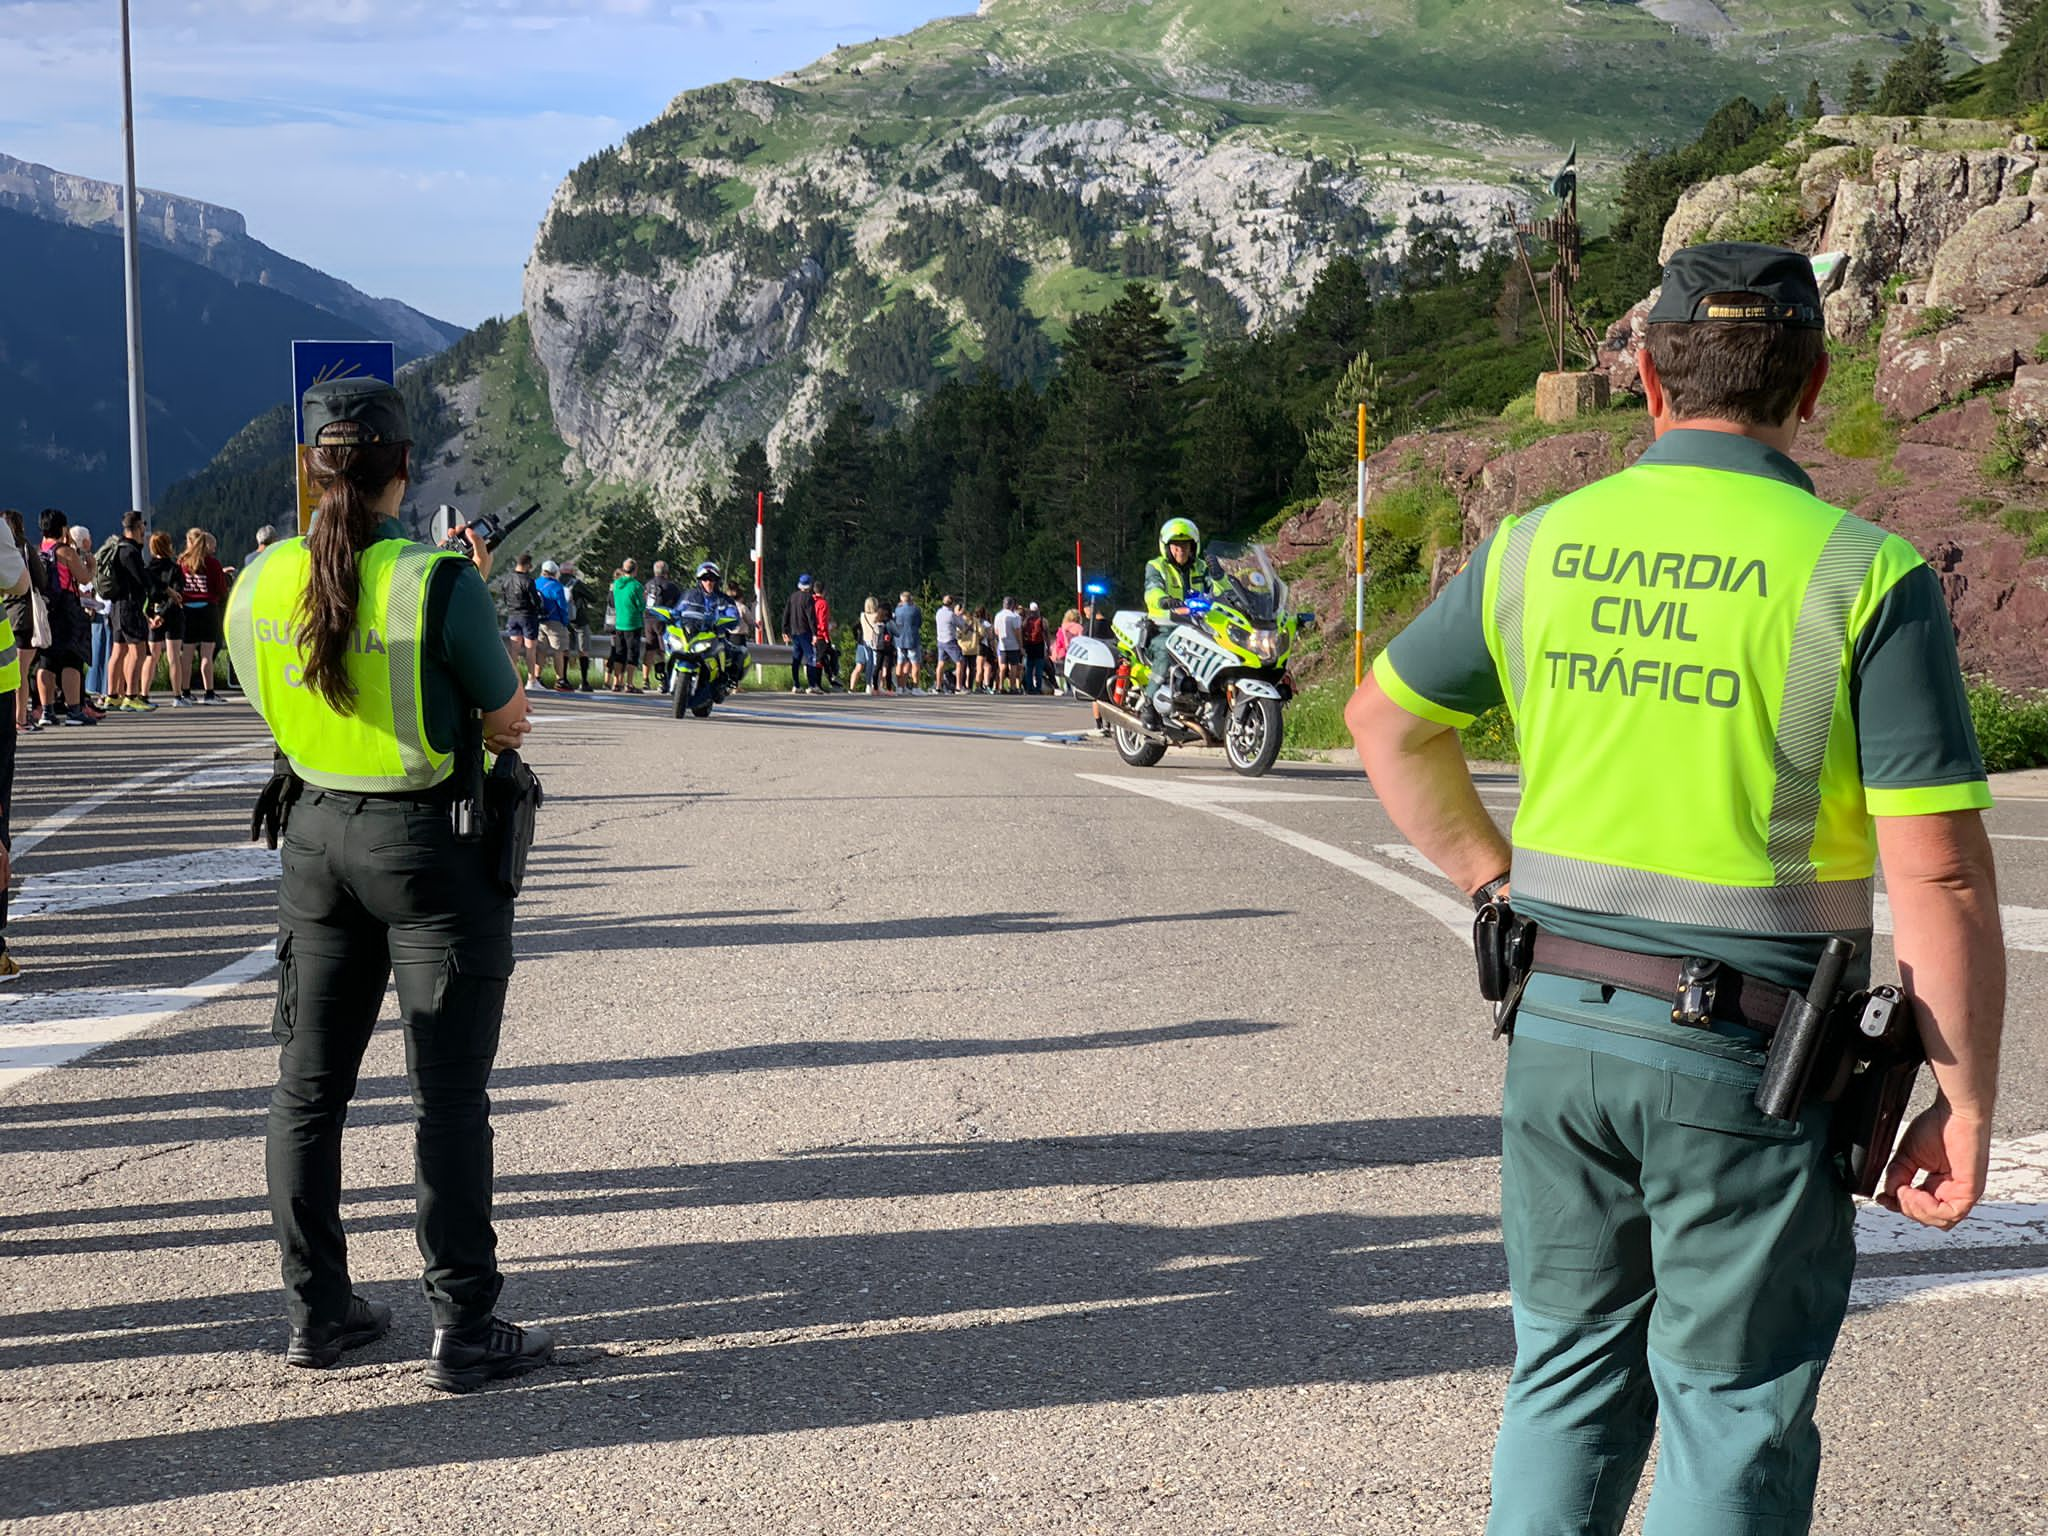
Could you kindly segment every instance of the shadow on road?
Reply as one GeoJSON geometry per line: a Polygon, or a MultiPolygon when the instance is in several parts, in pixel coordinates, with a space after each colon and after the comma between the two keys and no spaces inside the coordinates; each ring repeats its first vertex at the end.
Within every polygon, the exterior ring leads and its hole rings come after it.
{"type": "MultiPolygon", "coordinates": [[[[736,1046],[675,1056],[610,1058],[574,1062],[501,1065],[492,1072],[491,1090],[564,1086],[569,1084],[715,1075],[751,1071],[810,1070],[1003,1056],[1135,1048],[1196,1040],[1248,1037],[1286,1027],[1277,1023],[1231,1019],[1017,1038],[908,1038],[789,1041],[736,1046]]],[[[260,1114],[270,1101],[268,1086],[94,1099],[66,1103],[0,1102],[0,1152],[48,1150],[29,1138],[15,1139],[19,1128],[35,1127],[62,1139],[52,1145],[66,1150],[81,1146],[147,1144],[181,1139],[178,1120],[163,1118],[199,1110],[232,1110],[260,1114]],[[72,1141],[64,1122],[147,1119],[137,1132],[155,1132],[144,1140],[72,1141]]],[[[353,1104],[361,1106],[383,1099],[410,1097],[406,1079],[387,1076],[360,1078],[353,1104]]],[[[241,1043],[240,1032],[262,1033],[257,1026],[227,1026],[236,1032],[222,1049],[241,1043]]],[[[262,1132],[260,1121],[242,1126],[249,1135],[262,1132]]],[[[387,1019],[379,1030],[398,1027],[387,1019]]],[[[365,1123],[352,1112],[352,1123],[365,1123]]]]}
{"type": "MultiPolygon", "coordinates": [[[[620,1247],[514,1263],[509,1294],[519,1313],[559,1322],[564,1359],[552,1372],[494,1391],[476,1412],[429,1400],[406,1371],[382,1387],[407,1400],[282,1420],[0,1456],[0,1517],[116,1508],[166,1497],[569,1450],[1338,1382],[1377,1382],[1503,1365],[1512,1351],[1493,1216],[1321,1214],[1191,1227],[1097,1221],[620,1247]]],[[[832,1149],[764,1163],[512,1177],[504,1215],[658,1209],[716,1199],[866,1198],[1077,1183],[1109,1185],[1322,1171],[1349,1163],[1419,1164],[1491,1153],[1499,1130],[1492,1117],[1457,1116],[1238,1131],[1168,1132],[1062,1141],[832,1149]]],[[[248,1351],[265,1358],[228,1363],[243,1381],[282,1372],[277,1297],[242,1295],[10,1317],[6,1365],[248,1351]]],[[[366,1289],[401,1306],[401,1330],[362,1358],[387,1368],[424,1352],[426,1327],[417,1298],[394,1282],[366,1289]]],[[[391,1199],[410,1191],[364,1191],[355,1198],[391,1199]]]]}

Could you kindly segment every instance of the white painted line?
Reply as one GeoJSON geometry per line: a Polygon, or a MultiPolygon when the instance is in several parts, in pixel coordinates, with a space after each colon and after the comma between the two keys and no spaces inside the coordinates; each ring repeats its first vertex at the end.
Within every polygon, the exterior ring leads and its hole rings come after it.
{"type": "MultiPolygon", "coordinates": [[[[2048,909],[2002,904],[2000,908],[2006,948],[2010,951],[2023,951],[2048,954],[2048,909]]],[[[1893,916],[1887,895],[1879,890],[1874,897],[1874,928],[1877,933],[1889,935],[1895,932],[1893,916]]]]}
{"type": "Polygon", "coordinates": [[[49,916],[163,899],[191,892],[274,879],[279,875],[280,855],[258,843],[96,866],[29,878],[10,903],[10,918],[49,916]]]}
{"type": "Polygon", "coordinates": [[[196,983],[187,986],[150,989],[86,989],[52,993],[28,993],[0,996],[0,1093],[42,1072],[164,1023],[189,1008],[214,999],[264,975],[275,965],[273,943],[267,942],[196,983]]]}
{"type": "Polygon", "coordinates": [[[1143,779],[1112,775],[1078,774],[1078,778],[1197,810],[1259,833],[1382,887],[1438,920],[1462,939],[1469,940],[1472,922],[1471,907],[1400,873],[1355,853],[1286,828],[1204,795],[1200,789],[1163,779],[1143,779]]]}
{"type": "Polygon", "coordinates": [[[18,860],[28,851],[83,819],[102,806],[168,778],[174,778],[191,770],[233,755],[268,748],[268,742],[250,742],[211,751],[148,771],[78,801],[17,834],[11,843],[11,855],[18,860]]]}
{"type": "Polygon", "coordinates": [[[2048,836],[2040,835],[2006,834],[1990,833],[1987,835],[1993,840],[1998,840],[2048,843],[2048,836]]]}
{"type": "MultiPolygon", "coordinates": [[[[2048,1257],[2048,1132],[1996,1144],[1984,1199],[1957,1230],[1942,1234],[1865,1202],[1858,1209],[1856,1231],[1858,1249],[1862,1254],[1952,1253],[1960,1263],[1972,1248],[2040,1247],[2048,1257]]],[[[1462,938],[1469,936],[1471,917],[1467,906],[1406,876],[1345,850],[1291,831],[1209,798],[1197,786],[1108,775],[1082,774],[1076,777],[1201,811],[1285,843],[1392,892],[1437,918],[1462,938]]],[[[2048,1296],[2048,1268],[2031,1269],[1963,1270],[1907,1276],[1870,1277],[1854,1284],[1851,1300],[1858,1307],[1952,1300],[1960,1296],[2048,1296]]],[[[1426,871],[1428,863],[1410,844],[1388,844],[1375,847],[1381,855],[1426,871]]],[[[1889,911],[1880,906],[1880,926],[1889,930],[1889,911]]]]}
{"type": "Polygon", "coordinates": [[[1921,1253],[1984,1247],[2041,1246],[2048,1258],[2048,1132],[1995,1144],[1984,1197],[1965,1222],[1949,1233],[1920,1225],[1871,1203],[1860,1204],[1857,1213],[1857,1246],[1863,1254],[1921,1253]]]}
{"type": "Polygon", "coordinates": [[[253,787],[265,783],[272,774],[271,764],[263,762],[251,763],[234,763],[203,769],[151,793],[199,792],[253,787]]]}

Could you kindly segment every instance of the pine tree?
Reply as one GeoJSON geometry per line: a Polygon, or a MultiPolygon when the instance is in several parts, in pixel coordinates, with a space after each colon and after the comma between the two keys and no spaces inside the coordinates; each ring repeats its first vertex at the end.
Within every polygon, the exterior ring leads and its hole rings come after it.
{"type": "Polygon", "coordinates": [[[1810,121],[1816,120],[1824,115],[1824,107],[1819,80],[1811,79],[1808,85],[1801,115],[1803,119],[1810,121]]]}
{"type": "Polygon", "coordinates": [[[1941,102],[1947,77],[1947,51],[1938,31],[1932,25],[1889,65],[1878,90],[1874,109],[1879,115],[1916,116],[1928,112],[1941,102]]]}
{"type": "Polygon", "coordinates": [[[1372,418],[1378,419],[1381,378],[1369,355],[1361,352],[1342,376],[1331,395],[1320,427],[1308,439],[1308,457],[1323,496],[1341,499],[1355,487],[1357,456],[1357,412],[1363,403],[1372,418]]]}
{"type": "Polygon", "coordinates": [[[1862,112],[1869,108],[1873,95],[1873,87],[1869,68],[1863,59],[1859,58],[1852,63],[1849,75],[1843,109],[1850,114],[1862,112]]]}

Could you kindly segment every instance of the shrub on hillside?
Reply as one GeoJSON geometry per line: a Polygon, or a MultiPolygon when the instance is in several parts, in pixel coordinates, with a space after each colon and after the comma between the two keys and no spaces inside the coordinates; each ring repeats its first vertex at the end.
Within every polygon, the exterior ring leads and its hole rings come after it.
{"type": "Polygon", "coordinates": [[[1970,684],[1968,695],[1972,718],[1987,771],[1994,773],[2048,766],[2048,692],[2011,693],[1984,678],[1970,684]]]}

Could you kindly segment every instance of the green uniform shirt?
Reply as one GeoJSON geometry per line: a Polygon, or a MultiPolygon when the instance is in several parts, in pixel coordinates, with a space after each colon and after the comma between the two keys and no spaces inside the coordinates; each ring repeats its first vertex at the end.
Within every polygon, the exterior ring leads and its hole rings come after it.
{"type": "MultiPolygon", "coordinates": [[[[520,686],[506,653],[493,600],[473,562],[449,560],[436,566],[428,590],[422,675],[425,727],[434,749],[447,753],[456,747],[464,710],[472,708],[488,712],[504,707],[520,686]]],[[[384,520],[376,530],[379,540],[406,537],[396,520],[384,520]]]]}
{"type": "MultiPolygon", "coordinates": [[[[1890,586],[1851,644],[1848,689],[1865,810],[1872,815],[1921,814],[1986,806],[1989,798],[1956,654],[1952,623],[1934,573],[1921,562],[1890,586]]],[[[1495,540],[1488,539],[1433,604],[1391,643],[1374,672],[1394,701],[1427,718],[1458,727],[1506,699],[1508,686],[1488,642],[1484,604],[1495,540]]],[[[1559,934],[1646,953],[1705,956],[1788,985],[1803,985],[1818,954],[1819,939],[1810,934],[1765,934],[1569,908],[1517,897],[1518,908],[1559,934]]],[[[1683,429],[1666,433],[1638,462],[1646,466],[1678,466],[1760,477],[1811,495],[1811,481],[1790,459],[1754,439],[1723,433],[1683,429]]],[[[1685,510],[1646,499],[1640,533],[1645,545],[1656,546],[1660,519],[1683,517],[1685,510]]],[[[1848,933],[1859,943],[1859,962],[1867,964],[1869,931],[1848,933]]],[[[1763,821],[1770,807],[1749,806],[1744,811],[1763,821]]],[[[1671,738],[1659,750],[1684,751],[1684,741],[1671,738]]],[[[1768,680],[1758,679],[1756,693],[1768,696],[1768,680]]]]}

